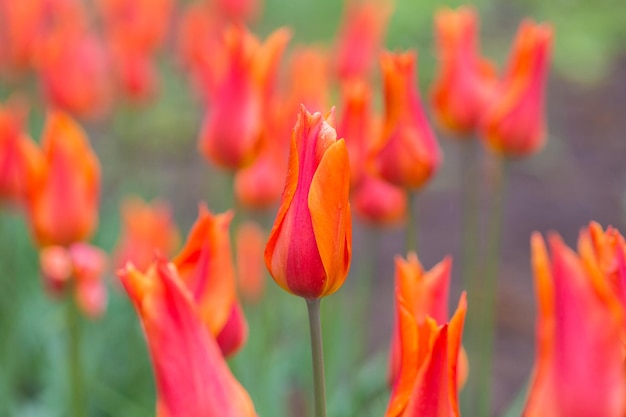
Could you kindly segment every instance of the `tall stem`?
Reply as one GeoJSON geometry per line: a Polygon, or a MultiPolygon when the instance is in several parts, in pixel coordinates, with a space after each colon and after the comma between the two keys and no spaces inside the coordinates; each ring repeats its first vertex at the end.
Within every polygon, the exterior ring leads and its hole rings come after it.
{"type": "Polygon", "coordinates": [[[418,226],[417,221],[417,193],[409,190],[407,193],[407,216],[406,239],[406,252],[416,252],[418,248],[417,247],[417,230],[418,226]]]}
{"type": "Polygon", "coordinates": [[[66,302],[66,307],[67,341],[67,353],[69,384],[71,400],[72,417],[87,417],[86,413],[81,364],[80,329],[80,314],[72,297],[68,296],[66,302]]]}
{"type": "Polygon", "coordinates": [[[320,311],[320,299],[306,299],[307,304],[311,339],[311,344],[314,382],[315,414],[316,417],[326,417],[326,393],[325,388],[324,365],[322,337],[320,311]]]}
{"type": "Polygon", "coordinates": [[[484,281],[480,306],[481,314],[479,323],[481,331],[478,338],[480,357],[477,372],[479,393],[477,397],[477,406],[475,416],[490,416],[492,374],[494,347],[496,328],[496,313],[497,279],[498,273],[503,220],[504,214],[507,168],[505,159],[497,159],[494,174],[494,186],[492,198],[492,204],[488,227],[484,281]]]}
{"type": "Polygon", "coordinates": [[[471,140],[460,144],[462,148],[460,177],[460,183],[462,187],[462,199],[461,203],[462,215],[462,270],[463,288],[470,289],[475,284],[480,253],[479,218],[479,205],[480,181],[477,174],[478,140],[471,140]]]}

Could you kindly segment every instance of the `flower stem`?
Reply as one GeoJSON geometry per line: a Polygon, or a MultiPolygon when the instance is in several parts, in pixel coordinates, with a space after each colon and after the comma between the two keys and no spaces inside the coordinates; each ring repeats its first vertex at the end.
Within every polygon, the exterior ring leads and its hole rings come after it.
{"type": "Polygon", "coordinates": [[[308,311],[311,340],[311,344],[313,368],[314,384],[315,408],[315,417],[326,417],[326,393],[325,388],[324,365],[322,337],[320,310],[320,299],[306,299],[308,311]]]}
{"type": "Polygon", "coordinates": [[[72,297],[68,296],[66,302],[66,307],[67,343],[69,386],[70,390],[72,417],[86,417],[85,407],[81,364],[80,331],[80,314],[72,297]]]}
{"type": "Polygon", "coordinates": [[[496,319],[497,282],[504,212],[507,170],[506,159],[497,159],[494,173],[494,186],[492,198],[492,204],[488,227],[488,233],[486,245],[486,259],[484,275],[484,282],[481,293],[480,307],[481,311],[479,323],[480,329],[478,340],[480,356],[480,361],[477,368],[477,386],[480,390],[477,397],[476,411],[475,416],[490,416],[493,357],[496,328],[497,324],[496,319]]]}
{"type": "Polygon", "coordinates": [[[407,216],[406,239],[406,252],[417,252],[417,203],[417,193],[409,190],[407,193],[407,216]]]}
{"type": "Polygon", "coordinates": [[[463,288],[472,289],[475,284],[480,253],[479,218],[479,205],[480,181],[477,174],[478,140],[470,140],[461,144],[462,148],[460,177],[460,183],[462,187],[461,205],[462,211],[462,268],[463,288]]]}

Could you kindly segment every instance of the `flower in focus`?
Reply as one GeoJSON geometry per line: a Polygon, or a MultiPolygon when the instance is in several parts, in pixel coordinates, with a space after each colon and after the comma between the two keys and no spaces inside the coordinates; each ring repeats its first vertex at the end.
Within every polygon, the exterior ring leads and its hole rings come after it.
{"type": "Polygon", "coordinates": [[[435,136],[428,122],[417,91],[414,80],[416,55],[411,52],[401,54],[386,53],[381,56],[385,98],[385,115],[380,139],[374,148],[375,159],[374,166],[377,173],[384,179],[393,184],[404,188],[413,189],[422,187],[432,176],[437,169],[441,161],[440,149],[435,136]]]}
{"type": "Polygon", "coordinates": [[[146,337],[152,360],[158,393],[157,412],[158,417],[255,417],[256,413],[248,394],[231,373],[221,353],[213,335],[209,332],[196,307],[191,292],[182,281],[173,265],[160,258],[145,274],[129,265],[118,273],[122,282],[140,317],[146,337]]]}
{"type": "Polygon", "coordinates": [[[477,36],[477,17],[473,8],[465,6],[454,10],[446,8],[439,10],[435,17],[435,23],[438,57],[440,68],[432,92],[432,101],[434,113],[441,125],[448,130],[459,135],[469,135],[475,131],[489,101],[493,99],[493,94],[496,81],[496,75],[493,66],[478,55],[477,36]]]}
{"type": "Polygon", "coordinates": [[[524,156],[537,152],[543,145],[545,140],[545,120],[543,108],[545,88],[553,33],[551,27],[546,24],[536,24],[526,20],[520,26],[504,79],[496,89],[494,96],[481,122],[482,135],[488,147],[497,153],[507,157],[524,156]]]}
{"type": "Polygon", "coordinates": [[[243,26],[231,26],[225,30],[221,51],[218,52],[214,73],[210,75],[209,87],[210,107],[203,124],[199,145],[200,149],[206,158],[219,166],[230,169],[238,169],[251,163],[258,156],[265,115],[263,111],[264,103],[270,100],[274,89],[274,80],[280,58],[291,35],[287,29],[279,29],[273,33],[263,45],[249,32],[243,26]]]}
{"type": "Polygon", "coordinates": [[[236,234],[236,248],[237,270],[239,290],[243,298],[252,303],[258,302],[261,298],[263,294],[265,283],[265,272],[263,269],[263,248],[265,241],[265,234],[263,230],[257,223],[249,221],[242,224],[238,227],[236,234]]]}
{"type": "Polygon", "coordinates": [[[31,228],[35,239],[40,246],[55,245],[66,246],[70,244],[88,239],[96,228],[98,220],[98,209],[100,190],[100,166],[97,157],[91,148],[85,133],[76,122],[67,115],[59,111],[50,111],[47,118],[41,143],[45,161],[41,174],[30,188],[27,203],[31,228]]]}
{"type": "Polygon", "coordinates": [[[220,346],[225,356],[232,354],[243,345],[247,336],[247,325],[241,313],[236,311],[239,307],[236,291],[236,287],[229,235],[229,227],[233,214],[230,212],[219,215],[212,215],[205,206],[201,204],[198,218],[188,236],[185,246],[176,257],[173,262],[182,281],[191,293],[193,301],[197,305],[198,313],[211,333],[220,341],[219,336],[228,324],[229,341],[233,339],[232,333],[239,333],[237,338],[239,345],[220,346]],[[232,316],[239,313],[240,317],[232,316]]]}
{"type": "MultiPolygon", "coordinates": [[[[396,277],[395,299],[396,303],[396,319],[399,338],[399,368],[393,384],[391,397],[385,417],[459,416],[457,364],[460,356],[461,338],[466,311],[466,295],[462,294],[455,313],[448,323],[438,324],[434,318],[424,315],[425,311],[420,309],[426,306],[417,302],[425,295],[415,283],[412,274],[399,273],[396,277]]],[[[400,264],[400,268],[410,266],[400,264]]],[[[441,296],[443,292],[434,292],[441,296]]]]}
{"type": "Polygon", "coordinates": [[[125,200],[122,205],[122,210],[123,231],[120,237],[115,253],[115,265],[120,269],[130,261],[139,271],[146,271],[153,261],[155,253],[160,253],[165,256],[172,256],[179,243],[180,237],[178,229],[174,223],[169,205],[162,201],[156,200],[148,204],[136,197],[132,197],[125,200]]]}
{"type": "Polygon", "coordinates": [[[581,257],[565,245],[557,234],[548,235],[549,254],[543,239],[538,233],[533,234],[531,241],[532,259],[538,305],[537,334],[537,354],[531,387],[523,417],[546,416],[589,417],[593,416],[622,417],[626,411],[623,345],[621,339],[624,318],[615,293],[608,291],[607,278],[599,269],[591,268],[589,235],[584,231],[579,242],[581,257]]]}
{"type": "Polygon", "coordinates": [[[62,296],[68,289],[72,288],[78,306],[85,315],[91,318],[98,318],[103,314],[106,307],[107,296],[103,278],[107,262],[106,255],[102,249],[80,242],[72,244],[68,247],[58,246],[50,246],[43,248],[40,252],[40,265],[45,287],[52,296],[62,296]]]}
{"type": "Polygon", "coordinates": [[[346,2],[346,11],[337,41],[336,60],[336,68],[339,78],[344,80],[354,78],[367,78],[374,64],[383,42],[384,33],[391,13],[391,5],[389,1],[369,0],[361,2],[351,1],[346,2]]]}
{"type": "Polygon", "coordinates": [[[24,202],[31,184],[36,181],[41,172],[43,164],[43,156],[38,146],[22,129],[23,120],[25,111],[22,105],[12,100],[0,108],[0,202],[20,204],[24,202]]]}
{"type": "Polygon", "coordinates": [[[310,114],[303,105],[293,132],[289,157],[289,167],[279,210],[265,250],[265,263],[275,281],[285,290],[293,294],[311,299],[328,295],[339,289],[347,275],[351,257],[351,217],[349,200],[350,172],[348,154],[344,140],[337,140],[332,111],[325,119],[320,113],[310,114]]]}

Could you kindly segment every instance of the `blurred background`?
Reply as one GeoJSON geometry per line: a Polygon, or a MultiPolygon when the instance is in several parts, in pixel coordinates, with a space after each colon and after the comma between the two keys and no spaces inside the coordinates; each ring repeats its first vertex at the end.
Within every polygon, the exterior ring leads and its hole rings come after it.
{"type": "MultiPolygon", "coordinates": [[[[624,229],[626,125],[626,11],[619,0],[502,1],[482,0],[471,3],[479,12],[481,52],[503,67],[519,22],[525,18],[553,24],[555,34],[546,103],[548,136],[546,148],[536,156],[511,162],[504,221],[498,289],[498,319],[493,403],[496,414],[502,416],[529,378],[533,363],[535,306],[529,255],[530,232],[556,230],[573,246],[579,230],[591,220],[624,229]]],[[[97,119],[80,119],[101,162],[103,177],[99,228],[93,242],[111,253],[120,233],[120,204],[127,195],[138,195],[149,201],[157,197],[168,201],[183,237],[197,216],[198,203],[205,200],[212,211],[220,213],[234,206],[231,175],[209,164],[196,149],[204,108],[201,97],[177,56],[177,30],[182,10],[189,2],[177,0],[165,44],[156,54],[158,90],[143,103],[115,102],[108,114],[97,119]]],[[[38,270],[37,251],[29,236],[27,224],[19,214],[7,209],[2,212],[0,242],[0,350],[0,403],[6,407],[0,414],[24,417],[65,416],[68,397],[65,366],[63,307],[44,292],[38,270]]],[[[355,219],[353,270],[344,288],[324,302],[329,401],[330,416],[383,415],[388,397],[384,388],[392,318],[394,256],[404,252],[403,228],[374,229],[355,219]],[[364,293],[358,282],[371,269],[373,288],[364,293]]],[[[309,408],[309,352],[304,303],[283,292],[270,280],[261,304],[248,306],[250,341],[231,363],[234,373],[251,394],[260,416],[304,416],[309,408]]],[[[113,271],[106,274],[110,300],[104,317],[84,323],[84,363],[90,416],[142,417],[154,415],[155,390],[149,359],[139,322],[113,271]]],[[[448,254],[460,260],[461,236],[460,143],[438,134],[444,157],[442,168],[417,198],[419,258],[428,270],[448,254]]],[[[282,25],[294,31],[286,56],[300,44],[333,45],[344,10],[343,1],[266,0],[249,28],[262,39],[282,25]]],[[[419,57],[418,74],[421,93],[426,98],[437,68],[433,35],[433,16],[438,7],[468,4],[456,2],[396,0],[384,43],[390,50],[417,49],[419,57]]],[[[18,90],[29,97],[28,131],[39,141],[45,118],[45,107],[36,77],[31,74],[20,78],[6,77],[0,83],[2,102],[18,90]]],[[[254,218],[270,228],[276,208],[258,214],[240,210],[236,216],[254,218]]],[[[454,267],[450,305],[455,305],[461,291],[459,269],[454,267]]],[[[481,169],[488,172],[493,162],[490,153],[481,153],[481,169]]],[[[330,91],[330,104],[337,104],[338,91],[330,91]]],[[[481,184],[485,205],[489,183],[481,184]]],[[[100,24],[95,16],[92,22],[97,33],[100,24]]],[[[283,67],[278,83],[287,76],[283,67]]]]}

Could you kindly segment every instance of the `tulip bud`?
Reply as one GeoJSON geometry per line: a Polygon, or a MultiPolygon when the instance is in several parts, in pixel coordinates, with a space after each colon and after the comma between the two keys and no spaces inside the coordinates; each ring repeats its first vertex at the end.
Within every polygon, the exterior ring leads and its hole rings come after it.
{"type": "Polygon", "coordinates": [[[439,166],[441,159],[440,150],[435,136],[428,122],[417,91],[414,80],[416,55],[411,52],[401,54],[384,53],[381,58],[385,98],[385,115],[380,140],[374,151],[375,156],[374,166],[377,173],[385,180],[400,187],[414,189],[422,187],[432,176],[439,166]]]}
{"type": "Polygon", "coordinates": [[[482,120],[482,134],[487,146],[496,153],[509,157],[524,156],[537,152],[543,145],[545,140],[545,118],[543,109],[545,88],[552,38],[552,28],[546,24],[539,25],[526,21],[520,27],[510,60],[508,70],[482,120]]]}
{"type": "Polygon", "coordinates": [[[96,228],[98,220],[98,209],[100,189],[100,166],[96,156],[90,147],[84,131],[68,116],[62,112],[52,111],[48,115],[43,134],[42,145],[45,161],[44,172],[31,188],[28,199],[29,216],[33,234],[39,245],[59,245],[66,246],[72,243],[88,239],[96,228]]]}
{"type": "Polygon", "coordinates": [[[391,225],[401,223],[405,220],[407,212],[407,194],[404,190],[370,174],[366,174],[359,184],[357,184],[352,194],[352,198],[354,205],[355,213],[367,222],[379,226],[391,225]]]}
{"type": "Polygon", "coordinates": [[[310,114],[303,105],[293,132],[289,157],[289,167],[280,207],[265,250],[266,265],[274,279],[284,290],[299,296],[312,299],[328,295],[339,289],[347,275],[351,257],[351,216],[348,198],[350,185],[349,160],[344,139],[337,140],[336,131],[332,126],[333,112],[325,118],[319,113],[310,114]]]}
{"type": "Polygon", "coordinates": [[[258,302],[262,297],[265,285],[265,272],[263,268],[263,247],[265,240],[265,233],[261,227],[256,223],[252,222],[245,222],[238,227],[236,234],[236,249],[237,269],[239,289],[240,293],[245,300],[252,303],[258,302]]]}

